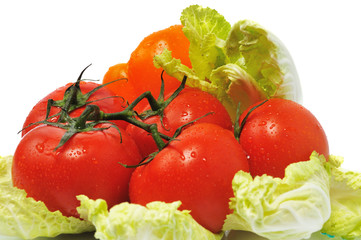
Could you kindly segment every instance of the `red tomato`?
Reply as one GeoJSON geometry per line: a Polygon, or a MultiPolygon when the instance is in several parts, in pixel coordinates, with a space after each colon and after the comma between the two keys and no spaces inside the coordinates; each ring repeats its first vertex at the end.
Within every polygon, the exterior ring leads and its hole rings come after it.
{"type": "MultiPolygon", "coordinates": [[[[157,124],[158,128],[158,131],[168,136],[173,136],[176,130],[183,125],[212,112],[213,114],[204,117],[197,121],[199,123],[204,122],[213,123],[230,130],[232,129],[232,122],[228,113],[224,106],[219,101],[219,100],[210,94],[197,89],[187,88],[182,90],[178,96],[165,108],[163,116],[163,127],[161,123],[160,116],[153,116],[144,120],[145,123],[150,124],[157,124]]],[[[141,155],[144,157],[157,150],[157,146],[149,133],[144,130],[133,125],[129,124],[125,131],[135,140],[139,148],[141,155]]]]}
{"type": "MultiPolygon", "coordinates": [[[[181,60],[184,65],[191,67],[191,63],[189,59],[189,47],[190,43],[184,34],[181,25],[175,25],[160,31],[155,32],[144,38],[138,46],[132,53],[128,63],[128,72],[129,82],[137,92],[136,93],[137,96],[148,90],[157,98],[160,92],[161,80],[161,75],[162,69],[154,66],[153,60],[154,56],[162,53],[165,48],[172,52],[173,57],[181,60]]],[[[176,79],[164,74],[165,86],[165,95],[174,91],[181,83],[176,79]]]]}
{"type": "MultiPolygon", "coordinates": [[[[126,169],[118,163],[131,164],[138,164],[141,158],[135,142],[121,129],[122,140],[121,142],[119,132],[113,127],[106,130],[77,133],[61,147],[54,151],[65,131],[61,128],[45,125],[39,125],[23,137],[18,146],[14,155],[12,170],[12,175],[14,186],[25,190],[29,196],[37,200],[43,201],[50,211],[60,210],[66,216],[78,216],[76,209],[80,204],[76,197],[77,195],[84,194],[93,199],[101,198],[106,200],[110,207],[124,201],[129,201],[128,186],[133,169],[126,169]]],[[[106,127],[110,124],[100,124],[95,127],[106,127]]]]}
{"type": "MultiPolygon", "coordinates": [[[[289,164],[301,161],[307,161],[314,150],[328,157],[329,153],[328,141],[322,126],[311,112],[299,104],[290,100],[280,99],[270,99],[270,100],[252,111],[247,119],[240,136],[240,143],[249,158],[250,171],[253,176],[267,174],[276,177],[283,178],[285,169],[289,164]]],[[[257,103],[244,112],[240,118],[240,124],[250,109],[259,104],[257,103]]]]}
{"type": "MultiPolygon", "coordinates": [[[[28,132],[36,126],[34,125],[26,128],[29,124],[44,120],[45,120],[46,114],[47,109],[48,99],[58,100],[62,100],[65,92],[67,88],[74,83],[68,83],[68,84],[57,89],[49,94],[38,102],[33,108],[28,115],[24,123],[23,127],[25,128],[22,132],[23,136],[28,132]]],[[[92,94],[88,100],[89,101],[96,101],[91,104],[98,105],[103,112],[108,113],[118,112],[123,110],[126,105],[121,98],[115,98],[117,97],[109,98],[116,95],[110,90],[104,87],[102,87],[92,94]]],[[[89,92],[95,88],[99,86],[99,84],[91,82],[86,82],[82,81],[79,85],[82,93],[85,94],[89,92]]],[[[72,117],[79,117],[82,112],[83,112],[85,107],[80,108],[76,109],[69,114],[72,117]]],[[[49,116],[55,115],[61,111],[61,109],[57,107],[52,107],[49,116]]],[[[116,123],[120,127],[125,128],[128,124],[124,121],[117,120],[112,122],[116,123]]],[[[58,117],[53,118],[48,120],[55,123],[58,119],[58,117]]]]}
{"type": "Polygon", "coordinates": [[[158,201],[171,202],[179,200],[182,202],[181,209],[188,209],[195,220],[206,228],[215,233],[221,231],[226,215],[231,212],[228,205],[230,197],[233,197],[232,184],[232,180],[236,172],[241,170],[248,171],[248,163],[245,155],[241,147],[233,135],[232,131],[227,130],[217,125],[209,123],[198,123],[187,128],[177,137],[178,141],[173,141],[156,155],[154,159],[148,164],[136,168],[131,178],[130,185],[130,199],[132,203],[144,205],[152,201],[158,201]]]}

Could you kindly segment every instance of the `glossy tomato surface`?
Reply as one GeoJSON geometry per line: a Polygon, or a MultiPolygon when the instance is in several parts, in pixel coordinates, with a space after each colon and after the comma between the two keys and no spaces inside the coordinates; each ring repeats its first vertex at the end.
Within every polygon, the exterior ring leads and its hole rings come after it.
{"type": "MultiPolygon", "coordinates": [[[[284,173],[285,169],[289,164],[301,161],[307,161],[314,150],[328,157],[329,153],[329,148],[326,135],[321,125],[313,114],[303,106],[290,100],[280,99],[271,99],[251,112],[246,120],[244,127],[240,135],[240,142],[249,159],[250,171],[253,176],[267,174],[276,177],[284,177],[284,173]]],[[[243,113],[240,119],[240,124],[251,108],[252,108],[260,103],[256,103],[243,113]]]]}
{"type": "MultiPolygon", "coordinates": [[[[126,169],[118,163],[133,165],[140,161],[140,155],[134,142],[121,128],[122,141],[118,132],[113,126],[106,130],[77,133],[61,147],[54,151],[65,131],[61,128],[44,125],[40,125],[24,135],[15,152],[12,169],[12,175],[14,186],[25,190],[29,196],[37,200],[43,201],[50,211],[60,210],[66,216],[78,216],[76,209],[79,205],[76,195],[84,194],[93,199],[101,198],[106,200],[110,207],[118,203],[128,200],[128,184],[133,169],[126,169]]],[[[96,127],[109,127],[108,123],[96,127]]]]}
{"type": "Polygon", "coordinates": [[[107,83],[111,83],[105,87],[109,88],[114,94],[123,98],[125,102],[129,102],[130,103],[134,101],[140,94],[139,93],[134,87],[130,82],[129,84],[128,71],[128,63],[120,63],[110,67],[104,76],[103,80],[103,84],[107,83]],[[109,82],[114,82],[112,83],[109,82]]]}
{"type": "MultiPolygon", "coordinates": [[[[187,88],[182,90],[178,96],[165,108],[162,123],[160,116],[153,116],[144,120],[145,123],[150,124],[157,124],[159,132],[172,137],[178,128],[190,122],[200,118],[196,123],[206,122],[216,124],[226,129],[232,130],[232,122],[228,113],[224,106],[219,101],[219,100],[210,94],[197,89],[187,88]]],[[[134,125],[129,125],[126,129],[127,133],[135,140],[143,157],[145,157],[158,149],[151,135],[147,132],[134,125]]],[[[146,107],[143,111],[147,110],[146,107]]]]}
{"type": "MultiPolygon", "coordinates": [[[[37,125],[35,125],[28,127],[32,123],[45,120],[47,110],[48,100],[52,99],[55,101],[63,99],[65,91],[69,87],[75,83],[70,83],[58,88],[46,96],[37,103],[32,109],[28,115],[23,125],[25,129],[21,132],[23,136],[37,125]]],[[[95,101],[90,104],[99,106],[101,111],[108,113],[118,112],[123,110],[126,105],[122,99],[117,97],[113,97],[116,95],[112,91],[107,88],[103,87],[99,89],[89,97],[88,101],[95,101]]],[[[81,81],[79,85],[82,93],[85,94],[89,92],[100,85],[98,83],[81,81]]],[[[72,117],[79,117],[83,111],[84,111],[85,107],[81,107],[76,109],[68,114],[72,117]]],[[[49,116],[53,116],[62,110],[58,107],[52,107],[49,116]]],[[[125,128],[128,124],[126,122],[118,120],[114,121],[119,127],[125,128]]],[[[55,123],[58,119],[58,117],[54,117],[48,120],[55,123]]]]}
{"type": "MultiPolygon", "coordinates": [[[[138,95],[146,91],[150,91],[157,98],[160,91],[162,69],[154,66],[153,60],[154,56],[162,53],[165,48],[172,52],[172,56],[177,59],[180,59],[183,64],[191,68],[191,63],[189,59],[189,41],[184,34],[181,25],[175,25],[153,33],[143,39],[138,46],[132,53],[128,63],[128,72],[129,82],[136,90],[138,95]]],[[[165,93],[167,94],[174,91],[181,83],[176,79],[164,74],[165,86],[165,93]]]]}
{"type": "Polygon", "coordinates": [[[144,205],[152,201],[160,201],[171,202],[179,200],[182,202],[181,209],[186,209],[191,210],[191,214],[196,221],[206,228],[213,232],[219,232],[222,228],[226,215],[230,213],[229,204],[229,198],[233,196],[232,185],[232,180],[236,172],[241,170],[248,171],[248,164],[246,156],[231,131],[225,129],[217,125],[209,123],[200,123],[191,126],[183,131],[175,141],[173,141],[156,156],[151,162],[136,169],[132,176],[130,184],[130,196],[131,202],[144,205]]]}

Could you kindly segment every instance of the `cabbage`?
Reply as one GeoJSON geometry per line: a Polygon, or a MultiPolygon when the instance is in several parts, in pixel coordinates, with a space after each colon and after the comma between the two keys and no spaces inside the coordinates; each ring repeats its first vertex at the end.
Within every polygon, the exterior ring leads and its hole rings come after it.
{"type": "Polygon", "coordinates": [[[165,51],[154,58],[155,67],[161,67],[170,75],[182,81],[184,75],[188,76],[187,85],[193,87],[199,88],[216,96],[225,106],[233,119],[235,118],[236,108],[240,102],[242,111],[252,104],[264,99],[274,97],[279,97],[301,102],[301,91],[298,76],[292,59],[286,48],[279,39],[256,23],[248,20],[241,20],[232,26],[215,10],[208,8],[203,8],[197,5],[193,5],[183,10],[181,17],[184,33],[190,42],[189,57],[192,63],[192,69],[185,66],[178,59],[174,59],[169,51],[165,51]]]}
{"type": "Polygon", "coordinates": [[[11,173],[12,156],[8,156],[6,157],[0,157],[0,235],[13,236],[25,239],[31,239],[42,236],[45,237],[53,237],[63,233],[79,233],[91,231],[94,231],[94,226],[90,223],[76,218],[63,216],[59,211],[51,212],[49,211],[43,202],[37,201],[31,198],[27,197],[25,191],[19,189],[12,186],[11,173]]]}
{"type": "Polygon", "coordinates": [[[81,202],[81,206],[77,209],[82,217],[92,222],[96,226],[95,238],[102,240],[121,240],[125,239],[130,240],[182,240],[186,239],[209,240],[220,240],[223,234],[214,234],[201,226],[192,218],[188,211],[181,211],[177,208],[182,204],[179,201],[171,203],[157,202],[151,202],[145,207],[140,205],[124,202],[112,207],[108,212],[107,203],[103,200],[99,199],[94,201],[83,195],[77,197],[81,202]]]}
{"type": "Polygon", "coordinates": [[[329,218],[331,214],[330,193],[330,172],[324,167],[325,157],[313,153],[308,161],[295,163],[288,166],[285,171],[284,179],[274,178],[268,175],[258,176],[254,178],[248,173],[241,171],[236,174],[233,180],[232,184],[235,197],[231,198],[230,207],[233,213],[227,216],[224,226],[224,230],[229,230],[233,229],[253,232],[268,239],[281,240],[294,240],[310,238],[313,233],[321,230],[324,224],[329,218]]]}
{"type": "Polygon", "coordinates": [[[361,239],[361,174],[340,168],[344,158],[331,156],[329,162],[332,176],[330,193],[331,197],[331,216],[324,226],[322,231],[326,232],[331,235],[340,236],[346,239],[361,239]]]}

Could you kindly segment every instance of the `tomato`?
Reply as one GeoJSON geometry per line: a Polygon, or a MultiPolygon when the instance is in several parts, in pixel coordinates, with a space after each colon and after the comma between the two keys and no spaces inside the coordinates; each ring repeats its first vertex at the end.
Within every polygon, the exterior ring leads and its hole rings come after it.
{"type": "Polygon", "coordinates": [[[111,82],[117,80],[117,81],[106,86],[108,88],[113,91],[115,95],[123,97],[125,101],[132,102],[136,99],[137,95],[135,90],[132,84],[129,84],[128,75],[128,64],[126,63],[120,63],[110,67],[104,76],[103,80],[103,84],[111,82]]]}
{"type": "MultiPolygon", "coordinates": [[[[157,99],[160,91],[161,81],[161,75],[162,69],[154,67],[153,60],[154,56],[162,53],[165,48],[172,52],[173,57],[181,60],[184,65],[191,67],[191,63],[189,59],[189,42],[182,30],[183,26],[179,25],[175,25],[168,28],[155,32],[144,38],[138,46],[132,53],[128,63],[128,72],[129,82],[137,92],[136,95],[139,95],[146,91],[150,91],[157,99]]],[[[165,86],[165,94],[172,93],[181,83],[176,79],[164,74],[165,86]]]]}
{"type": "MultiPolygon", "coordinates": [[[[205,115],[209,113],[214,113],[197,120],[197,123],[206,122],[213,123],[230,130],[232,129],[232,121],[227,111],[217,98],[206,92],[204,92],[198,89],[187,88],[182,90],[179,94],[165,109],[163,113],[163,123],[161,123],[161,117],[157,115],[145,119],[144,122],[148,124],[157,124],[158,128],[158,131],[168,136],[173,136],[176,130],[180,127],[205,115]]],[[[136,141],[142,156],[145,157],[157,150],[157,146],[149,133],[144,130],[133,125],[129,124],[125,131],[136,141]]],[[[143,109],[144,112],[147,109],[143,109]]]]}
{"type": "MultiPolygon", "coordinates": [[[[240,142],[249,159],[250,171],[253,176],[267,174],[276,177],[283,178],[285,168],[292,163],[309,160],[311,153],[315,151],[328,157],[329,153],[329,148],[326,135],[322,127],[316,118],[311,112],[301,105],[290,100],[280,99],[270,99],[269,101],[260,106],[250,113],[246,121],[240,136],[240,142]]],[[[241,122],[250,109],[259,104],[257,103],[243,113],[239,120],[241,122]]]]}
{"type": "Polygon", "coordinates": [[[236,172],[241,170],[248,171],[248,163],[244,152],[231,131],[214,124],[208,123],[198,123],[187,128],[177,137],[178,141],[173,141],[156,155],[154,159],[150,162],[137,168],[132,175],[130,183],[130,199],[132,203],[144,205],[152,201],[158,201],[171,202],[179,200],[182,202],[181,209],[188,209],[193,218],[204,227],[215,233],[221,231],[226,215],[231,212],[228,205],[230,197],[233,197],[232,184],[232,180],[236,172]]]}
{"type": "MultiPolygon", "coordinates": [[[[33,108],[28,115],[23,125],[25,129],[21,132],[23,136],[28,132],[36,126],[29,126],[29,124],[45,120],[47,109],[48,100],[51,99],[55,100],[55,101],[63,99],[65,91],[69,87],[75,83],[69,83],[57,89],[52,92],[38,102],[33,108]]],[[[96,91],[89,97],[88,101],[96,101],[91,104],[98,105],[102,111],[108,113],[117,112],[123,110],[126,105],[121,98],[111,97],[116,95],[110,90],[104,87],[102,87],[96,91]]],[[[81,81],[79,85],[82,93],[85,94],[89,92],[100,85],[100,84],[92,82],[87,82],[81,81]]],[[[83,111],[85,107],[81,107],[74,110],[69,114],[72,117],[78,117],[83,111]]],[[[53,116],[61,111],[61,109],[57,107],[52,107],[49,116],[53,116]]],[[[116,123],[120,127],[125,128],[128,124],[124,121],[117,120],[112,122],[116,123]]],[[[59,117],[55,117],[48,120],[53,122],[57,121],[59,117]]]]}
{"type": "MultiPolygon", "coordinates": [[[[130,177],[133,170],[125,168],[118,163],[131,164],[138,164],[141,158],[135,142],[126,134],[124,130],[120,129],[122,140],[117,129],[113,127],[102,131],[93,131],[77,133],[62,146],[54,151],[65,131],[61,128],[47,125],[39,125],[26,134],[21,140],[14,155],[12,170],[12,178],[14,186],[25,190],[28,196],[44,202],[50,211],[60,210],[66,216],[79,216],[76,210],[80,203],[75,197],[80,194],[84,194],[93,199],[101,198],[106,200],[110,207],[121,202],[129,200],[128,189],[130,177]]],[[[109,127],[110,123],[96,125],[96,127],[109,127]]]]}

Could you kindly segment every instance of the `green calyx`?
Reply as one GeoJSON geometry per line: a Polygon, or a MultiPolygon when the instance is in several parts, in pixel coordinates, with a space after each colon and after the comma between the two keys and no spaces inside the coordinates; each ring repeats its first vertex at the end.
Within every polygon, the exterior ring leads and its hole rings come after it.
{"type": "Polygon", "coordinates": [[[143,120],[156,115],[160,116],[161,118],[162,125],[163,125],[163,121],[162,123],[165,108],[174,100],[185,87],[186,79],[187,81],[187,76],[184,76],[180,85],[173,93],[169,98],[165,100],[164,97],[164,81],[163,77],[164,71],[162,71],[161,80],[161,87],[159,96],[157,100],[155,100],[153,96],[150,94],[148,98],[148,101],[150,105],[151,109],[145,111],[138,115],[140,119],[142,119],[143,120]]]}
{"type": "Polygon", "coordinates": [[[30,125],[44,124],[64,129],[66,130],[59,143],[54,150],[55,151],[61,147],[77,133],[95,131],[102,131],[112,127],[116,128],[120,135],[120,140],[122,141],[121,131],[116,124],[111,121],[118,120],[125,121],[148,132],[152,137],[157,146],[157,150],[142,160],[139,164],[132,166],[120,164],[128,168],[132,168],[147,164],[154,159],[154,157],[172,141],[176,140],[183,128],[206,116],[213,113],[209,113],[199,118],[189,122],[178,128],[172,136],[167,135],[159,132],[157,124],[148,124],[143,121],[151,116],[159,116],[163,128],[164,128],[163,119],[164,111],[167,107],[179,94],[185,87],[187,76],[184,76],[180,85],[170,96],[169,98],[165,99],[164,94],[164,86],[163,71],[161,77],[161,87],[158,99],[154,98],[150,91],[145,92],[139,96],[122,111],[113,113],[105,113],[96,105],[91,104],[92,102],[88,100],[91,95],[99,89],[105,86],[104,84],[95,88],[87,94],[82,94],[79,85],[82,75],[89,66],[82,71],[77,81],[66,90],[62,100],[56,101],[49,99],[48,102],[46,119],[30,125]],[[150,109],[138,114],[134,109],[143,99],[147,100],[150,106],[150,109]],[[69,116],[70,111],[86,106],[81,115],[77,118],[73,118],[69,116]],[[58,107],[62,110],[53,116],[49,116],[50,107],[58,107]],[[50,120],[59,115],[58,122],[51,122],[50,120]],[[97,124],[107,123],[107,127],[97,127],[97,124]]]}
{"type": "MultiPolygon", "coordinates": [[[[58,122],[63,122],[67,118],[66,115],[75,110],[79,108],[83,107],[96,101],[100,101],[104,99],[100,99],[93,101],[88,101],[91,96],[97,91],[107,85],[117,81],[117,80],[104,84],[98,86],[87,93],[83,94],[80,88],[80,82],[84,81],[82,77],[86,69],[87,69],[92,65],[90,64],[85,68],[83,69],[78,78],[76,82],[69,86],[65,91],[63,99],[55,101],[52,99],[48,99],[46,118],[47,119],[55,116],[49,116],[52,107],[57,107],[62,109],[61,113],[60,111],[58,122]]],[[[112,98],[119,97],[117,96],[112,96],[112,98]]]]}
{"type": "Polygon", "coordinates": [[[160,94],[157,100],[154,97],[149,91],[145,92],[139,96],[122,111],[113,113],[106,113],[100,110],[98,106],[91,104],[95,101],[88,101],[89,97],[98,90],[108,84],[111,84],[112,82],[98,86],[91,91],[85,94],[81,93],[80,84],[84,71],[90,66],[89,64],[81,73],[77,81],[73,84],[65,91],[63,99],[58,101],[52,99],[48,99],[47,112],[45,120],[30,124],[28,127],[34,125],[45,124],[51,126],[58,127],[66,130],[59,143],[55,148],[54,151],[62,146],[77,133],[93,131],[101,131],[113,127],[117,129],[121,136],[121,131],[115,123],[111,122],[113,120],[122,120],[134,125],[150,133],[152,136],[159,150],[163,149],[168,143],[170,141],[174,140],[175,136],[168,136],[159,132],[156,124],[146,124],[143,120],[152,116],[159,115],[163,120],[163,113],[165,108],[177,97],[180,92],[184,89],[187,77],[185,76],[181,84],[169,98],[165,100],[164,97],[164,83],[163,76],[161,76],[162,84],[160,94]],[[151,109],[139,114],[134,109],[142,99],[147,99],[151,109]],[[79,117],[75,118],[70,117],[69,113],[74,110],[85,106],[85,109],[79,117]],[[51,107],[57,107],[61,108],[61,111],[55,115],[49,116],[51,107]],[[97,127],[95,126],[102,123],[107,123],[111,125],[107,127],[97,127]],[[56,117],[59,116],[57,122],[51,122],[50,119],[56,117]]]}
{"type": "Polygon", "coordinates": [[[94,115],[98,115],[99,111],[99,107],[95,105],[87,105],[85,109],[81,115],[77,118],[72,118],[64,111],[62,111],[64,118],[65,123],[55,122],[51,122],[47,120],[37,122],[36,124],[43,124],[56,127],[61,128],[66,130],[59,143],[54,149],[54,152],[61,147],[72,137],[77,133],[93,131],[102,131],[108,129],[112,127],[116,128],[120,135],[121,136],[120,130],[116,124],[112,122],[104,120],[89,121],[94,115]],[[96,125],[106,123],[111,125],[107,127],[96,127],[96,125]]]}

